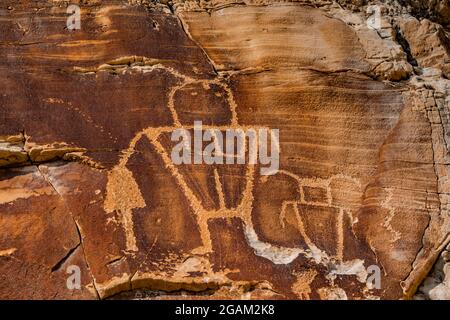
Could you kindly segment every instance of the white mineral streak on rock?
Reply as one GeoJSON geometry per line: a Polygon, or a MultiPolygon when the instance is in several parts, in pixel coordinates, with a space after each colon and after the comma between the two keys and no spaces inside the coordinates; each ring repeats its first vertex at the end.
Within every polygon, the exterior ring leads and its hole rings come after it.
{"type": "Polygon", "coordinates": [[[276,264],[288,264],[295,260],[301,253],[305,253],[305,251],[301,249],[295,248],[286,248],[277,246],[267,243],[260,241],[255,231],[252,226],[247,225],[245,229],[245,236],[250,247],[254,249],[256,255],[263,257],[271,261],[276,264]]]}

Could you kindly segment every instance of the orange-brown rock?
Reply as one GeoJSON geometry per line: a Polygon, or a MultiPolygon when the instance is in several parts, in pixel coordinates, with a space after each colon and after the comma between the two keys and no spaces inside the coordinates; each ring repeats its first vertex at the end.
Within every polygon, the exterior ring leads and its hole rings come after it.
{"type": "MultiPolygon", "coordinates": [[[[412,297],[449,241],[449,81],[441,76],[444,65],[419,48],[424,44],[401,26],[405,42],[411,41],[409,52],[395,34],[405,16],[397,16],[395,10],[383,17],[380,31],[368,27],[365,7],[353,12],[329,1],[305,2],[246,1],[177,1],[169,6],[142,1],[84,1],[81,6],[81,30],[66,30],[66,1],[5,1],[0,4],[0,87],[0,266],[0,298],[64,298],[77,299],[132,298],[136,290],[146,290],[152,298],[176,298],[180,291],[194,298],[271,299],[399,299],[412,297]],[[280,129],[280,169],[274,176],[261,176],[258,165],[175,165],[171,160],[171,133],[178,128],[192,129],[194,120],[220,130],[254,128],[280,129]],[[67,287],[68,267],[77,265],[81,272],[81,289],[67,287]],[[370,280],[374,266],[381,271],[379,289],[370,280]],[[414,69],[409,55],[420,63],[414,69]]],[[[445,44],[432,42],[444,55],[445,44]]]]}
{"type": "Polygon", "coordinates": [[[443,75],[448,79],[450,78],[450,41],[446,34],[445,28],[426,19],[420,21],[413,17],[409,17],[400,20],[399,25],[400,31],[409,45],[412,57],[414,58],[419,66],[426,68],[436,68],[442,71],[443,75]]]}

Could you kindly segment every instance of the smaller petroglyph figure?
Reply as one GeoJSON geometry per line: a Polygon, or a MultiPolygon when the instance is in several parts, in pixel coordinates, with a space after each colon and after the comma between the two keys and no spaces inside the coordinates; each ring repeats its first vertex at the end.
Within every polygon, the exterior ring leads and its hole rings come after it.
{"type": "Polygon", "coordinates": [[[79,6],[75,5],[71,4],[73,5],[69,5],[66,12],[71,15],[67,18],[67,20],[66,25],[68,30],[80,30],[81,28],[81,10],[79,6]]]}
{"type": "Polygon", "coordinates": [[[273,175],[277,173],[279,168],[279,129],[272,129],[260,128],[256,130],[251,128],[246,130],[239,128],[225,130],[225,137],[221,130],[214,128],[202,129],[202,121],[195,121],[193,129],[193,149],[192,144],[191,134],[189,130],[182,128],[174,130],[171,136],[171,140],[179,143],[172,149],[171,158],[175,165],[186,164],[205,164],[209,165],[214,164],[246,164],[247,137],[248,139],[248,164],[255,165],[258,160],[261,165],[268,165],[268,167],[261,167],[260,171],[262,175],[273,175]],[[268,154],[269,136],[270,134],[270,155],[268,154]],[[209,143],[203,150],[203,142],[209,142],[209,143]]]}

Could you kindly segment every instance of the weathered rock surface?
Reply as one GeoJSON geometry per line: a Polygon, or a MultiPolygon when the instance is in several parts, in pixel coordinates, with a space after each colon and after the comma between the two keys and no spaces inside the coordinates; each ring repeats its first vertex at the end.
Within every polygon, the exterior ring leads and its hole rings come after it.
{"type": "Polygon", "coordinates": [[[419,21],[416,18],[410,17],[403,19],[399,19],[399,24],[400,36],[403,36],[409,45],[411,58],[415,60],[416,64],[423,68],[436,68],[442,71],[444,77],[448,79],[450,78],[450,41],[446,34],[445,30],[440,26],[426,19],[419,21]]]}
{"type": "Polygon", "coordinates": [[[450,26],[450,4],[448,0],[401,0],[400,3],[407,6],[413,8],[412,13],[419,16],[433,19],[445,26],[450,26]]]}
{"type": "Polygon", "coordinates": [[[433,269],[432,273],[425,279],[414,298],[418,300],[426,299],[439,300],[450,300],[450,259],[449,246],[448,245],[444,251],[441,254],[433,269]]]}
{"type": "MultiPolygon", "coordinates": [[[[368,26],[365,2],[352,1],[353,10],[330,1],[281,2],[269,1],[175,1],[166,5],[140,1],[82,1],[82,30],[66,30],[66,1],[4,1],[0,4],[0,87],[0,282],[0,298],[70,298],[75,299],[132,298],[137,289],[150,292],[151,298],[178,298],[180,293],[195,298],[366,299],[411,299],[449,241],[450,160],[449,156],[450,82],[448,78],[449,41],[446,28],[386,4],[379,30],[368,26]],[[174,165],[171,160],[171,132],[178,128],[191,129],[195,120],[223,131],[229,128],[275,128],[280,130],[280,171],[274,176],[261,176],[257,165],[174,165]],[[67,289],[67,267],[76,265],[81,271],[81,289],[67,289]],[[381,287],[376,289],[368,279],[372,265],[381,269],[381,287]]],[[[443,280],[435,289],[419,289],[429,297],[448,298],[448,277],[443,280]]]]}

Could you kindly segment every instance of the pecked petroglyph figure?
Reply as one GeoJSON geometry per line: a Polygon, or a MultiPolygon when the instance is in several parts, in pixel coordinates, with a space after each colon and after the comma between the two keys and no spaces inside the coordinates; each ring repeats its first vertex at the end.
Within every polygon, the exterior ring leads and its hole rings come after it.
{"type": "Polygon", "coordinates": [[[133,210],[153,205],[146,202],[136,179],[139,172],[132,172],[128,166],[131,158],[137,153],[142,153],[138,145],[144,143],[148,145],[145,152],[153,152],[152,161],[160,161],[160,170],[164,170],[175,182],[195,218],[195,223],[200,232],[201,244],[189,253],[196,256],[208,255],[215,250],[212,241],[213,234],[208,224],[215,219],[226,219],[237,218],[242,221],[246,241],[256,255],[264,258],[275,264],[288,265],[298,257],[302,256],[318,265],[327,266],[331,263],[335,265],[328,276],[333,277],[333,273],[352,275],[364,284],[366,276],[364,260],[344,257],[344,235],[357,220],[354,215],[357,209],[357,202],[362,196],[363,190],[359,180],[342,174],[334,175],[326,179],[316,178],[305,178],[281,168],[275,175],[261,175],[257,162],[236,164],[192,164],[174,163],[171,154],[174,144],[170,137],[176,130],[193,131],[194,125],[181,122],[174,99],[178,90],[191,84],[201,84],[197,89],[205,90],[209,95],[212,84],[224,90],[223,98],[229,108],[228,120],[219,125],[213,125],[214,106],[210,106],[211,119],[197,119],[209,124],[203,126],[205,130],[209,129],[224,132],[230,128],[243,131],[250,129],[255,130],[267,128],[240,125],[236,112],[236,104],[232,92],[224,79],[204,80],[192,79],[162,65],[156,65],[151,68],[162,68],[174,74],[182,82],[170,90],[168,107],[173,119],[173,126],[150,127],[139,132],[131,141],[128,148],[123,151],[119,163],[108,172],[107,192],[104,207],[108,214],[117,213],[117,221],[122,227],[126,236],[126,249],[130,255],[139,250],[135,234],[136,226],[133,216],[133,210]],[[261,240],[258,233],[272,227],[273,221],[263,224],[261,218],[266,220],[268,215],[278,224],[281,232],[292,239],[278,239],[270,240],[270,235],[264,235],[265,240],[261,240]],[[239,181],[233,185],[226,181],[227,175],[234,171],[239,175],[239,181]],[[340,194],[338,189],[344,186],[353,192],[352,196],[340,194]],[[278,191],[274,198],[270,195],[278,191]]]}

